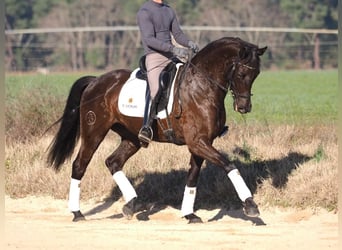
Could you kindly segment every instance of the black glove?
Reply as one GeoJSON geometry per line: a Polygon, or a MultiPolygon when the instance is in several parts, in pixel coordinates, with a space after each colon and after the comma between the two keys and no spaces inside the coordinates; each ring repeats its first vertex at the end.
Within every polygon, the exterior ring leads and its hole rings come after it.
{"type": "Polygon", "coordinates": [[[189,41],[188,44],[189,48],[192,49],[193,52],[196,53],[199,51],[199,46],[195,43],[193,41],[189,41]]]}
{"type": "Polygon", "coordinates": [[[173,47],[172,52],[174,55],[180,58],[187,58],[188,56],[188,50],[184,48],[178,47],[173,47]]]}

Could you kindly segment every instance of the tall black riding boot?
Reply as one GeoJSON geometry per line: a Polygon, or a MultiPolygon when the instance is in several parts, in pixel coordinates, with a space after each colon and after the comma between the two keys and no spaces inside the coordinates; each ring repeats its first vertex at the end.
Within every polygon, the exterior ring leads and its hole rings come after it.
{"type": "Polygon", "coordinates": [[[143,147],[147,147],[153,137],[153,131],[151,126],[156,115],[157,107],[156,103],[155,98],[151,100],[151,105],[149,108],[150,100],[147,100],[146,103],[144,117],[143,125],[139,132],[138,137],[143,147]]]}

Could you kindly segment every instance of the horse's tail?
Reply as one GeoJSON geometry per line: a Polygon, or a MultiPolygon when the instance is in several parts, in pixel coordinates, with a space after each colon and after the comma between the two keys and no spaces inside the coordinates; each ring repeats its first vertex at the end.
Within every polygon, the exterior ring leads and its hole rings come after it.
{"type": "Polygon", "coordinates": [[[54,138],[50,145],[47,160],[48,164],[53,167],[56,171],[60,170],[61,165],[65,162],[66,159],[70,158],[73,152],[77,142],[79,138],[80,111],[79,109],[82,95],[84,91],[91,81],[97,77],[94,76],[85,76],[80,78],[75,82],[71,88],[66,104],[62,117],[56,123],[61,122],[60,128],[54,138]]]}

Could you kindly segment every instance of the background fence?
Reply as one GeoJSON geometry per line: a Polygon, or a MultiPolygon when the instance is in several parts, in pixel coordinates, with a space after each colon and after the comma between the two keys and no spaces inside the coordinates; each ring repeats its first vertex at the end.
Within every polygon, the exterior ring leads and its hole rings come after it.
{"type": "MultiPolygon", "coordinates": [[[[86,27],[42,29],[6,30],[6,51],[5,62],[7,71],[38,71],[42,73],[47,73],[53,71],[81,71],[108,70],[116,68],[134,68],[143,52],[140,40],[140,35],[137,26],[108,26],[104,27],[86,27]]],[[[184,26],[183,29],[189,37],[199,43],[200,47],[204,47],[209,42],[225,36],[237,36],[247,41],[263,46],[268,46],[268,52],[263,56],[262,67],[269,69],[318,69],[337,68],[338,62],[337,52],[338,48],[338,41],[337,30],[283,28],[253,27],[192,26],[184,26]]]]}

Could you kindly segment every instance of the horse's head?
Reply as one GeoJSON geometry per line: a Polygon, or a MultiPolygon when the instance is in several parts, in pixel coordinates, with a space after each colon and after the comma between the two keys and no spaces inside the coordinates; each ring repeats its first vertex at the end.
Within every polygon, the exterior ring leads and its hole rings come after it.
{"type": "Polygon", "coordinates": [[[252,107],[251,98],[252,95],[251,91],[252,85],[254,81],[260,72],[260,61],[259,57],[266,51],[267,47],[259,48],[256,46],[248,43],[244,44],[242,42],[242,47],[238,50],[238,55],[233,61],[228,72],[228,77],[229,89],[231,92],[234,100],[233,104],[234,110],[242,114],[250,112],[252,107]]]}
{"type": "MultiPolygon", "coordinates": [[[[201,72],[200,78],[195,81],[196,87],[202,84],[211,84],[208,86],[213,86],[215,91],[218,89],[221,94],[221,98],[224,100],[226,93],[230,90],[234,99],[234,110],[243,114],[251,111],[251,90],[253,82],[260,72],[260,57],[266,51],[267,47],[259,48],[255,45],[234,37],[225,37],[218,40],[211,42],[200,51],[196,55],[191,61],[194,72],[201,72]]],[[[202,86],[200,90],[207,89],[202,86]]]]}

